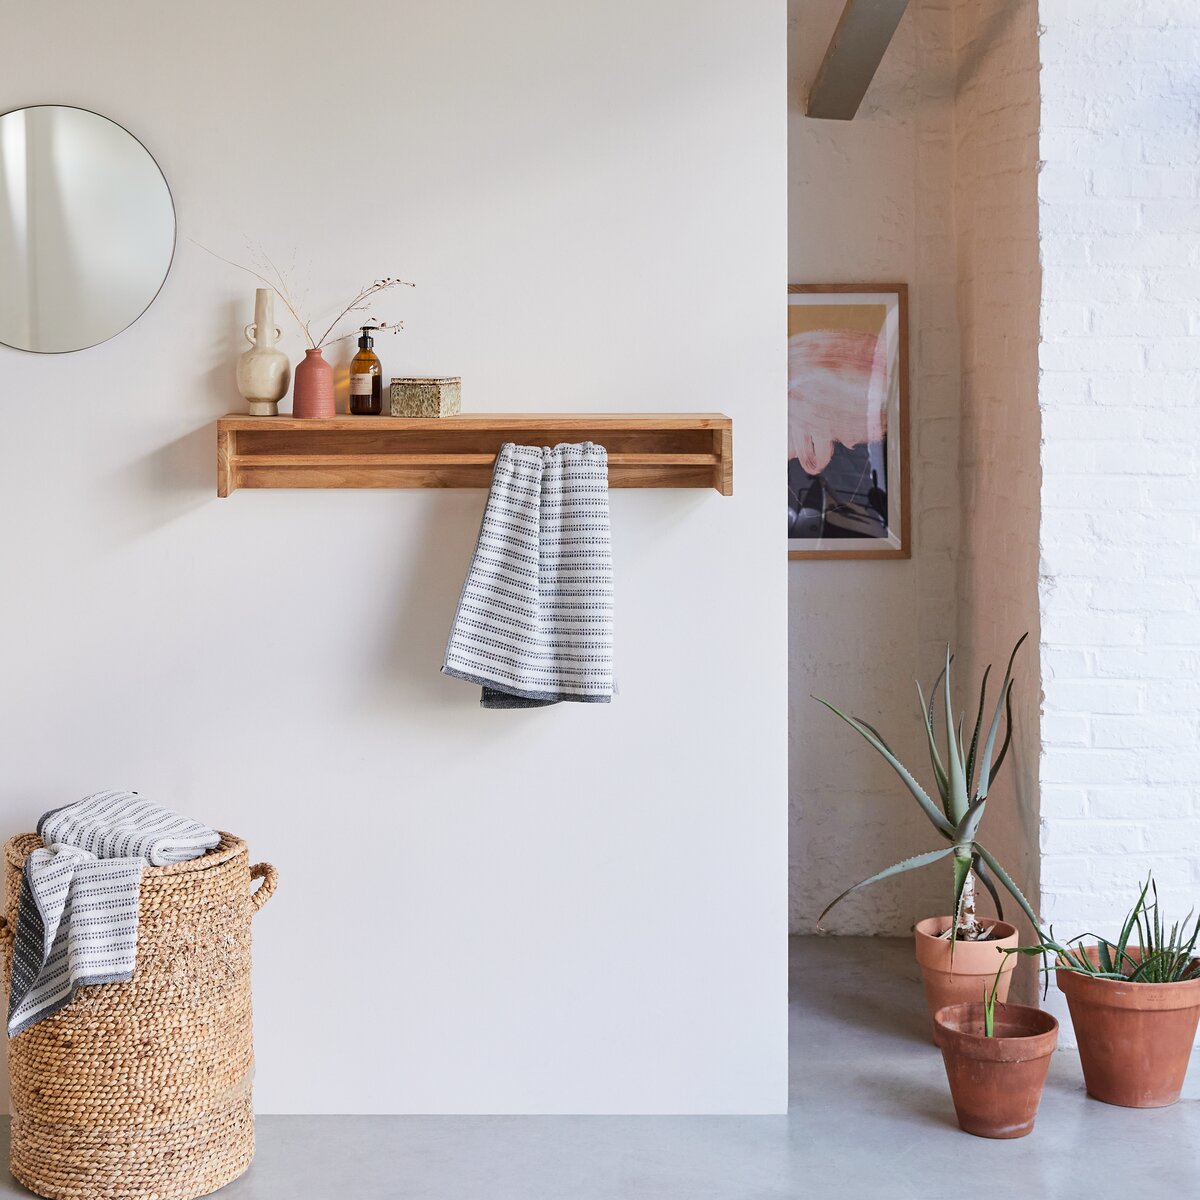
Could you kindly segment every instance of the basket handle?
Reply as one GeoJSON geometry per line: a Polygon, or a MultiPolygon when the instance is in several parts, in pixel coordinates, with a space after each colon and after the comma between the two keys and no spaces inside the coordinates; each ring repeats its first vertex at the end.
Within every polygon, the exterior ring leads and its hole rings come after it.
{"type": "Polygon", "coordinates": [[[252,893],[250,898],[254,913],[260,910],[266,903],[274,892],[278,882],[278,871],[274,866],[268,863],[259,863],[250,867],[250,880],[261,878],[263,883],[252,893]]]}

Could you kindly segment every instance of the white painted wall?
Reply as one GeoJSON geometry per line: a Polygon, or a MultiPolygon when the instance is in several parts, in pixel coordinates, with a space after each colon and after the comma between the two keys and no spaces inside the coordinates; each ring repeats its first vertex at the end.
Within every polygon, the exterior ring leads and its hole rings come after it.
{"type": "MultiPolygon", "coordinates": [[[[992,662],[991,695],[996,698],[1009,652],[1022,633],[1030,634],[1014,667],[1014,740],[990,797],[979,840],[996,855],[1037,910],[1038,895],[1038,787],[1040,695],[1038,583],[1040,422],[1037,402],[1040,277],[1038,254],[1037,147],[1039,111],[1036,0],[955,0],[955,219],[962,367],[960,470],[962,525],[958,562],[958,645],[962,678],[978,682],[986,665],[992,662]]],[[[1032,962],[1020,964],[1025,998],[1034,995],[1036,970],[1032,962]]],[[[1004,910],[1028,941],[1033,933],[1010,899],[1004,910]]]]}
{"type": "Polygon", "coordinates": [[[254,855],[280,866],[281,889],[256,921],[257,1101],[265,1112],[779,1112],[786,1104],[783,566],[778,457],[783,440],[784,7],[713,0],[400,3],[353,11],[312,3],[97,6],[71,0],[8,22],[0,107],[50,100],[93,107],[136,132],[160,161],[178,204],[181,246],[162,296],[135,327],[92,352],[49,358],[0,351],[6,425],[0,451],[3,664],[0,807],[7,833],[30,828],[40,811],[101,786],[131,786],[247,837],[254,855]],[[625,491],[613,495],[621,695],[611,707],[485,714],[473,689],[438,675],[441,651],[483,505],[482,492],[265,492],[215,499],[213,418],[237,405],[232,371],[254,284],[200,251],[189,238],[237,257],[248,237],[299,268],[317,305],[386,273],[418,282],[399,308],[409,330],[379,346],[387,372],[461,372],[470,410],[722,409],[736,418],[736,494],[625,491]]]}
{"type": "Polygon", "coordinates": [[[1195,619],[1200,575],[1197,443],[1200,439],[1200,239],[1200,145],[1196,137],[1196,55],[1200,40],[1200,8],[1186,0],[1107,5],[1041,0],[1042,170],[1039,181],[1043,290],[1040,400],[1043,413],[1041,595],[1045,702],[1041,845],[1043,912],[1061,936],[1089,930],[1112,936],[1152,868],[1164,903],[1179,919],[1195,902],[1200,876],[1200,683],[1200,630],[1195,619]]]}
{"type": "MultiPolygon", "coordinates": [[[[927,764],[914,681],[932,682],[956,629],[955,556],[958,521],[958,353],[952,225],[954,76],[951,11],[938,0],[913,0],[854,121],[812,121],[803,115],[806,97],[839,16],[843,0],[791,0],[789,7],[789,280],[793,282],[909,282],[910,294],[913,557],[909,561],[847,562],[796,561],[789,565],[790,631],[791,929],[810,934],[824,905],[852,882],[903,857],[936,846],[938,837],[886,765],[855,735],[809,697],[817,693],[875,724],[918,771],[927,764]]],[[[874,886],[846,900],[826,921],[831,932],[907,936],[914,921],[952,907],[950,874],[933,869],[874,886]]]]}

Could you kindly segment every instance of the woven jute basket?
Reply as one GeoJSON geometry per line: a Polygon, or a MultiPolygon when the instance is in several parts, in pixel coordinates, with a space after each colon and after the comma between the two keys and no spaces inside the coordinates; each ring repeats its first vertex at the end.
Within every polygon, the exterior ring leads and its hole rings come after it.
{"type": "MultiPolygon", "coordinates": [[[[245,1172],[253,1156],[251,981],[251,918],[277,887],[277,871],[268,864],[249,865],[246,843],[225,833],[217,848],[190,862],[144,870],[141,883],[136,970],[132,981],[82,987],[69,1005],[7,1041],[12,1090],[11,1172],[28,1189],[51,1200],[190,1200],[216,1190],[245,1172]],[[252,879],[263,880],[252,894],[252,879]]],[[[35,834],[23,834],[5,843],[4,992],[8,995],[21,875],[28,854],[43,844],[35,834]]]]}

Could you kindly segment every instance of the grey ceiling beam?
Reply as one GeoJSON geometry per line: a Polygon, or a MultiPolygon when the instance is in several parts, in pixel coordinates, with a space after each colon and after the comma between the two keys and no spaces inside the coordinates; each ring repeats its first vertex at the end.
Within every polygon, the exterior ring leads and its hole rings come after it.
{"type": "Polygon", "coordinates": [[[807,115],[813,118],[851,120],[855,115],[910,0],[847,0],[809,96],[807,115]]]}

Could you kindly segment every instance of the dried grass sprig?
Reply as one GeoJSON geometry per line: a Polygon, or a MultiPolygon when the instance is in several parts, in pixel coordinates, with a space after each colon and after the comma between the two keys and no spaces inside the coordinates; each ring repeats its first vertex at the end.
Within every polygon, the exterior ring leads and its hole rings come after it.
{"type": "MultiPolygon", "coordinates": [[[[398,287],[416,287],[413,283],[392,277],[380,279],[365,287],[345,305],[319,338],[314,338],[311,329],[311,322],[302,315],[301,308],[285,276],[260,247],[251,251],[261,257],[263,269],[232,260],[191,239],[199,247],[226,264],[252,275],[279,297],[303,334],[310,348],[319,350],[354,336],[357,330],[333,336],[338,327],[351,313],[367,313],[371,303],[382,294],[398,287]]],[[[402,321],[386,322],[369,317],[362,324],[373,324],[380,330],[395,333],[404,327],[402,321]]]]}
{"type": "MultiPolygon", "coordinates": [[[[318,348],[330,343],[330,336],[341,322],[351,313],[367,311],[370,301],[382,293],[399,286],[415,286],[402,280],[389,277],[375,282],[362,290],[353,298],[330,324],[316,344],[318,348]]],[[[354,334],[350,333],[333,340],[341,340],[354,334]]],[[[386,328],[381,323],[380,328],[386,328]]]]}
{"type": "MultiPolygon", "coordinates": [[[[390,322],[379,322],[369,316],[364,325],[373,326],[376,332],[395,334],[404,328],[404,321],[390,322]]],[[[330,339],[321,345],[325,346],[331,346],[343,341],[356,337],[361,326],[350,331],[330,339]]]]}

